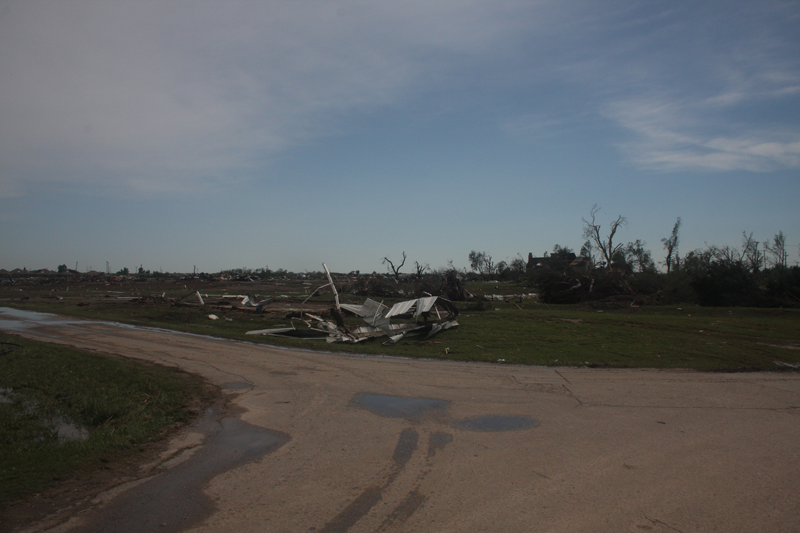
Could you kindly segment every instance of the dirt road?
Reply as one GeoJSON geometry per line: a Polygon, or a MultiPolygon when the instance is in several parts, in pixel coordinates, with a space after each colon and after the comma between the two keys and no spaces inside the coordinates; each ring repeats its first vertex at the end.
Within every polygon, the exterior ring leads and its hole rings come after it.
{"type": "MultiPolygon", "coordinates": [[[[229,341],[72,320],[40,321],[0,312],[0,329],[10,329],[38,339],[173,365],[204,376],[236,396],[233,402],[244,410],[235,423],[268,430],[264,439],[280,436],[261,456],[170,487],[163,494],[175,501],[173,515],[181,514],[180,499],[206,500],[205,511],[181,523],[164,521],[164,530],[259,532],[465,532],[625,532],[798,531],[800,519],[800,376],[796,373],[720,374],[668,371],[543,368],[347,356],[277,349],[229,341]]],[[[95,507],[48,531],[92,531],[109,510],[134,506],[133,489],[98,499],[95,507]]],[[[218,453],[210,436],[183,465],[197,465],[218,453]]],[[[183,434],[174,444],[189,447],[207,438],[201,429],[183,434]]],[[[157,489],[138,489],[152,496],[157,489]]]]}

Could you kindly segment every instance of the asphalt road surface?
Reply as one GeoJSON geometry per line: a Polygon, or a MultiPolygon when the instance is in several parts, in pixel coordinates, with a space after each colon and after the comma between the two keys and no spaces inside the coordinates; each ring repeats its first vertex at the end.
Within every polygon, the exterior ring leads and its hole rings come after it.
{"type": "Polygon", "coordinates": [[[796,373],[706,373],[671,371],[525,367],[312,353],[71,319],[51,319],[0,309],[0,327],[37,339],[171,365],[202,375],[232,395],[235,416],[210,413],[201,423],[173,439],[171,450],[177,453],[155,475],[99,495],[92,505],[58,521],[44,519],[33,531],[368,532],[800,532],[800,375],[796,373]]]}

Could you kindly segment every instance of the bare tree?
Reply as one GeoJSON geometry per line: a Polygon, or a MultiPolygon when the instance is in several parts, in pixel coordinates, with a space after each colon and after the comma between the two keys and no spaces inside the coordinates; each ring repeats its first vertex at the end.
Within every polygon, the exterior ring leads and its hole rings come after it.
{"type": "Polygon", "coordinates": [[[742,260],[745,264],[754,274],[759,271],[765,258],[765,253],[759,250],[760,242],[753,239],[752,231],[748,236],[746,232],[743,232],[742,256],[742,260]]]}
{"type": "Polygon", "coordinates": [[[400,281],[400,269],[404,266],[406,259],[406,254],[403,250],[402,255],[402,261],[396,268],[392,261],[388,257],[384,257],[382,263],[388,265],[386,269],[392,273],[395,280],[398,284],[400,281]]]}
{"type": "Polygon", "coordinates": [[[674,226],[673,227],[670,237],[661,240],[667,253],[664,263],[667,268],[667,274],[670,273],[673,262],[675,263],[676,268],[680,268],[680,258],[678,250],[679,238],[679,230],[681,223],[681,218],[678,217],[674,226]]]}
{"type": "Polygon", "coordinates": [[[788,254],[786,250],[786,239],[781,230],[780,232],[773,237],[773,242],[771,246],[768,242],[764,242],[764,247],[772,256],[773,265],[778,268],[786,268],[788,259],[788,254]]]}
{"type": "Polygon", "coordinates": [[[623,244],[614,245],[613,241],[616,233],[621,226],[627,225],[627,219],[620,214],[611,224],[607,238],[601,235],[601,225],[596,222],[596,216],[600,209],[595,203],[590,212],[590,220],[583,219],[584,227],[583,236],[589,240],[602,254],[602,258],[606,266],[612,265],[612,257],[623,248],[623,244]]]}
{"type": "Polygon", "coordinates": [[[706,255],[709,259],[722,264],[743,266],[744,262],[744,257],[743,253],[727,245],[718,248],[716,245],[710,245],[706,244],[707,251],[706,255]]]}
{"type": "Polygon", "coordinates": [[[430,268],[429,264],[421,265],[419,262],[415,261],[414,269],[415,271],[415,277],[420,280],[425,273],[425,272],[430,270],[430,268]]]}
{"type": "Polygon", "coordinates": [[[448,272],[453,272],[458,275],[466,277],[468,271],[465,267],[459,270],[454,264],[454,261],[451,259],[447,261],[446,266],[437,268],[435,272],[441,276],[445,276],[448,272]]]}

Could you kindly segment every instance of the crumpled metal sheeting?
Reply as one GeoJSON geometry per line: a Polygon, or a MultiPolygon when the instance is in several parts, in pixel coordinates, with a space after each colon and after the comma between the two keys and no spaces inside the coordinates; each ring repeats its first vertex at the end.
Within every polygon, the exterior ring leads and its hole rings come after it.
{"type": "Polygon", "coordinates": [[[437,296],[433,296],[429,297],[425,297],[414,300],[409,300],[397,303],[386,313],[385,317],[388,318],[394,316],[410,313],[411,309],[415,309],[414,316],[417,317],[424,313],[429,312],[436,302],[438,298],[437,296]]]}
{"type": "MultiPolygon", "coordinates": [[[[426,339],[441,331],[459,325],[454,319],[458,314],[458,309],[450,302],[442,297],[442,304],[451,320],[435,323],[429,323],[427,313],[434,309],[438,319],[442,319],[439,310],[435,306],[439,296],[430,296],[398,302],[390,308],[384,304],[368,298],[361,305],[340,303],[333,281],[327,266],[323,263],[331,289],[336,297],[336,306],[332,311],[338,318],[338,324],[325,320],[320,316],[305,314],[316,323],[313,327],[310,321],[303,320],[311,331],[328,332],[327,342],[357,343],[369,338],[381,336],[389,336],[384,345],[392,345],[407,336],[427,334],[426,339]],[[345,310],[363,319],[369,325],[354,328],[346,326],[339,310],[345,310]],[[417,322],[392,323],[390,317],[418,317],[424,315],[425,321],[421,324],[417,322]]],[[[247,334],[286,335],[297,336],[297,331],[292,328],[282,332],[280,327],[267,330],[258,330],[247,332],[247,334]]]]}

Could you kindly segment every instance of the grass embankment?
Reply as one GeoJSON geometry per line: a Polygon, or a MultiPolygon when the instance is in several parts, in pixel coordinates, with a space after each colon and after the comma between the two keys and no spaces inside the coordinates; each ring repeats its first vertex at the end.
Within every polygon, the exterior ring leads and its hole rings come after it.
{"type": "MultiPolygon", "coordinates": [[[[585,306],[547,306],[527,300],[512,302],[487,302],[482,305],[460,304],[459,326],[426,341],[414,336],[392,346],[384,346],[376,339],[355,345],[328,344],[323,341],[244,335],[249,330],[290,325],[290,320],[274,315],[259,316],[254,313],[234,310],[219,310],[96,299],[79,303],[33,298],[26,301],[9,302],[13,307],[178,330],[200,334],[306,349],[374,355],[387,355],[533,365],[627,368],[685,368],[716,371],[787,370],[800,363],[800,310],[739,308],[655,307],[593,309],[585,306]],[[219,315],[221,320],[209,320],[208,313],[219,315]]],[[[362,302],[363,298],[346,296],[347,301],[362,302]]]]}
{"type": "Polygon", "coordinates": [[[199,378],[167,368],[142,364],[62,346],[37,342],[6,334],[0,334],[0,472],[0,510],[13,500],[41,491],[54,482],[70,477],[76,470],[97,468],[135,452],[143,444],[163,436],[171,429],[190,420],[196,414],[188,406],[206,393],[199,378]]]}

